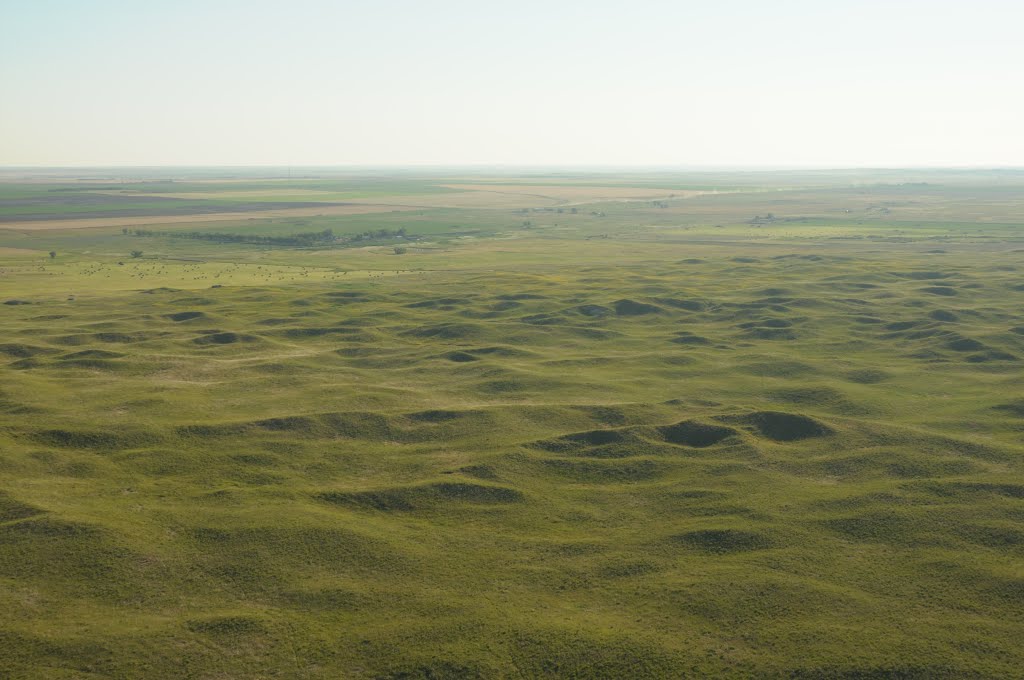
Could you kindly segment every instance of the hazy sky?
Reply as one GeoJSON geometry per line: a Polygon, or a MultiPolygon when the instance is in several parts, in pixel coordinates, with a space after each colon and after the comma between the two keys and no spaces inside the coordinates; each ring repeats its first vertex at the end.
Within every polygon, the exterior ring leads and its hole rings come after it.
{"type": "Polygon", "coordinates": [[[1024,165],[1024,4],[1017,0],[706,0],[698,1],[490,0],[244,0],[0,0],[0,165],[165,164],[602,164],[895,166],[908,165],[1024,165]]]}

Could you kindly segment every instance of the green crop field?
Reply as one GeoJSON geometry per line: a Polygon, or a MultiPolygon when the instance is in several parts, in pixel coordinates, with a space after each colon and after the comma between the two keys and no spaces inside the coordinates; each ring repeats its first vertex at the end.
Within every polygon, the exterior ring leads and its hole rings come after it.
{"type": "Polygon", "coordinates": [[[0,213],[0,678],[1021,678],[1024,648],[1024,171],[517,173],[298,171],[294,174],[201,170],[2,173],[0,213]],[[377,212],[267,215],[266,210],[352,201],[377,212]],[[239,241],[326,231],[331,239],[299,246],[239,241]],[[96,226],[94,219],[146,217],[144,236],[124,222],[96,226]]]}

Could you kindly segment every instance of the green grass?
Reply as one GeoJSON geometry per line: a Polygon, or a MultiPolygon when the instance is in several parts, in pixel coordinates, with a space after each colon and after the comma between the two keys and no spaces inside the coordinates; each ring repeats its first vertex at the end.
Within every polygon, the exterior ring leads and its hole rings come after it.
{"type": "MultiPolygon", "coordinates": [[[[399,257],[390,247],[274,249],[173,239],[132,239],[113,229],[0,234],[0,247],[37,248],[37,254],[0,251],[0,301],[26,302],[0,306],[0,675],[13,678],[142,677],[424,678],[559,677],[1014,678],[1024,664],[1024,443],[1022,253],[1016,239],[1024,204],[998,191],[968,195],[966,180],[947,191],[914,194],[915,219],[899,225],[820,216],[878,202],[889,189],[788,190],[696,198],[659,208],[643,203],[599,203],[580,214],[485,209],[344,217],[354,232],[396,224],[427,236],[399,257]],[[768,212],[808,220],[751,227],[750,217],[768,212]],[[143,259],[124,258],[142,241],[143,259]]],[[[291,221],[252,224],[253,233],[284,234],[339,224],[313,217],[300,229],[291,221]]]]}

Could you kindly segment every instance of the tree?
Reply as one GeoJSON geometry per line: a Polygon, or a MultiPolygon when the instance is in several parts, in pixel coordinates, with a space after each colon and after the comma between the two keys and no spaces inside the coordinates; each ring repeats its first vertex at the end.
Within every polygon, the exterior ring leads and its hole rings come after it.
{"type": "Polygon", "coordinates": [[[52,259],[56,258],[57,254],[56,251],[50,251],[49,253],[49,257],[52,259]]]}
{"type": "Polygon", "coordinates": [[[130,252],[132,258],[138,258],[142,257],[143,253],[141,250],[134,250],[130,252]]]}
{"type": "Polygon", "coordinates": [[[406,253],[408,250],[404,247],[400,246],[396,246],[393,250],[395,255],[401,255],[406,253]]]}

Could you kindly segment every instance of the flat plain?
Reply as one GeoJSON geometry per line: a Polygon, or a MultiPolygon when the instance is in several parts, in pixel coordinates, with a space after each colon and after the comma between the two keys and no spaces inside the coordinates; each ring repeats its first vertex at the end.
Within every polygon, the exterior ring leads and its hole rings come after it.
{"type": "Polygon", "coordinates": [[[506,173],[305,170],[290,178],[259,171],[4,171],[0,199],[0,676],[14,678],[745,678],[1020,678],[1024,652],[1024,171],[943,171],[506,173]]]}

